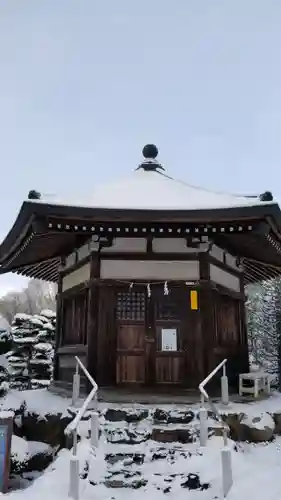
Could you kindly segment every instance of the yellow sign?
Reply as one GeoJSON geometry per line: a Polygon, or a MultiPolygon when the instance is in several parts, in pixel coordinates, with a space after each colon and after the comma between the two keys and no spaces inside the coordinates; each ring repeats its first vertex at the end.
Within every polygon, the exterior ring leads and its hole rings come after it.
{"type": "Polygon", "coordinates": [[[191,310],[198,310],[198,294],[197,290],[191,290],[190,293],[190,300],[191,310]]]}

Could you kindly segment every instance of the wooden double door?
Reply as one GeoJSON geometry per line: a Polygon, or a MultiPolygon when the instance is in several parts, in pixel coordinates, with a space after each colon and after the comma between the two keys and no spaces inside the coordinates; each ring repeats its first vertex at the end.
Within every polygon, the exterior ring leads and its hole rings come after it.
{"type": "Polygon", "coordinates": [[[145,288],[136,288],[130,291],[121,291],[117,293],[117,305],[116,309],[117,333],[116,379],[118,384],[137,384],[151,386],[158,384],[184,384],[184,376],[185,352],[184,347],[185,329],[183,297],[179,289],[170,290],[165,296],[163,288],[153,286],[150,297],[145,288]]]}

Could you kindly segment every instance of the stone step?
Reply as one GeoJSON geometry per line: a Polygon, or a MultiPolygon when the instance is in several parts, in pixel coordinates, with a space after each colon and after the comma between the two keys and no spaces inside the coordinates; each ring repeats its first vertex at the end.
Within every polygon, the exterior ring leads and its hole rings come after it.
{"type": "Polygon", "coordinates": [[[116,408],[108,408],[103,414],[105,421],[116,422],[126,421],[127,423],[138,422],[148,419],[152,420],[155,423],[169,423],[173,424],[184,423],[188,424],[195,418],[195,414],[192,410],[176,409],[167,410],[159,408],[153,409],[128,409],[124,408],[120,409],[116,408]]]}
{"type": "MultiPolygon", "coordinates": [[[[196,471],[192,472],[196,467],[197,462],[204,459],[202,452],[198,448],[193,446],[193,449],[187,450],[185,446],[178,444],[157,446],[157,445],[149,441],[141,451],[130,451],[135,448],[129,446],[121,448],[115,453],[110,444],[106,445],[103,451],[105,466],[103,474],[98,479],[94,477],[89,477],[90,484],[104,484],[107,488],[114,489],[125,488],[138,489],[149,485],[154,489],[166,493],[179,487],[201,491],[210,487],[209,483],[203,483],[198,475],[196,471]],[[186,466],[182,463],[186,460],[186,466]],[[194,457],[195,461],[191,462],[194,457]]],[[[86,470],[85,477],[87,476],[88,470],[86,470]]]]}
{"type": "MultiPolygon", "coordinates": [[[[199,440],[199,407],[190,409],[176,406],[172,408],[128,407],[112,407],[106,408],[98,407],[100,429],[107,441],[113,444],[138,444],[150,440],[164,443],[174,442],[191,443],[199,440]]],[[[272,414],[258,411],[255,417],[252,410],[249,416],[245,413],[221,413],[222,418],[229,427],[230,431],[229,436],[234,441],[263,442],[272,440],[275,435],[281,435],[281,413],[272,414]]],[[[209,436],[215,435],[220,437],[223,433],[223,426],[212,411],[208,411],[208,422],[209,436]]],[[[83,418],[84,423],[88,422],[89,427],[92,410],[88,410],[83,418]]],[[[69,415],[73,418],[80,409],[70,408],[69,415]]]]}

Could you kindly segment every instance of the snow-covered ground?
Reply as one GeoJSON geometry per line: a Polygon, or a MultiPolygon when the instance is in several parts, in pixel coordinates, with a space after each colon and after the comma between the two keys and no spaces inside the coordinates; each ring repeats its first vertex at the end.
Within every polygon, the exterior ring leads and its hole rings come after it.
{"type": "MultiPolygon", "coordinates": [[[[200,448],[198,443],[181,444],[177,443],[159,443],[149,440],[141,444],[131,445],[108,443],[102,435],[96,456],[91,449],[86,435],[89,422],[83,422],[83,437],[78,446],[78,453],[82,475],[87,461],[90,469],[80,481],[80,500],[96,499],[135,500],[143,499],[146,493],[151,500],[157,500],[166,497],[179,500],[211,500],[221,497],[221,470],[220,453],[223,440],[219,437],[211,437],[206,448],[200,448]],[[111,478],[118,483],[120,470],[129,472],[140,476],[132,476],[131,480],[142,478],[147,484],[138,489],[126,488],[109,488],[100,482],[105,480],[110,470],[111,478]],[[140,464],[131,463],[127,460],[110,464],[104,460],[105,455],[135,453],[144,455],[144,462],[140,464]],[[210,487],[202,490],[190,490],[182,486],[189,474],[198,474],[201,484],[209,483],[210,487]],[[159,448],[161,457],[153,460],[152,456],[156,451],[159,455],[159,448]]],[[[253,445],[254,444],[228,442],[232,453],[234,484],[228,498],[230,500],[249,500],[253,497],[257,500],[279,500],[281,496],[281,438],[277,437],[272,443],[253,445]]],[[[53,464],[25,490],[13,491],[5,495],[10,500],[19,500],[27,498],[31,500],[63,500],[68,498],[70,450],[62,450],[53,464]]],[[[70,403],[69,399],[56,396],[43,389],[35,391],[11,392],[1,400],[1,409],[18,409],[26,400],[28,410],[43,415],[47,413],[65,413],[70,403]]],[[[275,393],[272,397],[266,400],[251,404],[232,403],[227,411],[236,413],[243,412],[251,416],[265,412],[281,412],[281,394],[275,393]]],[[[21,440],[13,438],[13,452],[27,453],[21,440]]],[[[102,403],[101,408],[106,407],[106,403],[102,403]]],[[[168,408],[170,405],[160,405],[168,408]]]]}
{"type": "Polygon", "coordinates": [[[53,414],[64,413],[71,404],[71,399],[61,397],[53,394],[46,389],[40,389],[36,390],[28,390],[24,391],[10,390],[7,395],[0,400],[0,409],[7,410],[18,410],[25,401],[25,403],[30,413],[34,412],[40,415],[53,414]]]}
{"type": "MultiPolygon", "coordinates": [[[[10,390],[6,396],[0,399],[0,409],[10,410],[8,409],[17,410],[25,401],[29,411],[38,413],[39,415],[63,413],[71,406],[71,398],[63,397],[54,394],[46,389],[39,389],[37,390],[28,390],[24,391],[10,390]]],[[[245,413],[250,416],[254,416],[260,413],[268,412],[269,413],[281,413],[281,393],[277,392],[273,392],[269,398],[262,399],[258,401],[244,403],[231,401],[228,406],[217,404],[217,408],[224,413],[245,413]]],[[[146,406],[142,404],[118,403],[113,403],[99,402],[99,409],[104,409],[109,406],[112,408],[142,408],[146,406]]],[[[170,404],[162,404],[151,404],[149,408],[155,408],[159,407],[172,410],[174,406],[170,404]]],[[[197,404],[188,404],[188,408],[194,410],[199,409],[199,403],[197,404]]],[[[187,410],[186,405],[176,404],[178,410],[182,409],[187,410]]],[[[83,400],[80,401],[82,406],[83,400]]]]}
{"type": "MultiPolygon", "coordinates": [[[[159,460],[153,464],[149,460],[142,465],[137,467],[141,471],[144,478],[148,480],[148,486],[136,490],[127,488],[108,489],[105,485],[91,485],[90,481],[96,482],[104,473],[104,455],[105,449],[102,443],[95,458],[92,454],[87,440],[81,442],[78,449],[79,456],[82,468],[86,460],[90,458],[90,469],[88,478],[80,481],[80,500],[91,500],[95,498],[102,500],[112,499],[123,500],[143,499],[146,493],[151,500],[163,499],[165,495],[172,499],[183,500],[212,500],[216,498],[221,498],[220,463],[221,438],[212,438],[204,450],[198,450],[198,446],[184,445],[182,448],[195,454],[188,458],[180,457],[172,463],[167,460],[159,460]],[[190,473],[199,474],[201,482],[210,483],[210,488],[202,491],[187,490],[181,486],[185,477],[190,473]],[[172,488],[167,494],[162,491],[168,487],[172,488]]],[[[240,445],[238,451],[232,451],[234,484],[229,496],[229,500],[249,500],[253,497],[257,500],[279,500],[281,496],[281,481],[280,477],[281,469],[281,438],[272,443],[265,445],[240,445]]],[[[53,465],[26,490],[12,492],[6,495],[11,500],[26,498],[30,500],[63,500],[68,497],[69,463],[71,452],[63,450],[53,465]]],[[[126,452],[126,446],[113,445],[115,452],[126,452]]],[[[143,446],[136,446],[135,452],[145,452],[150,443],[143,446]]],[[[163,445],[167,448],[172,445],[163,445]]]]}

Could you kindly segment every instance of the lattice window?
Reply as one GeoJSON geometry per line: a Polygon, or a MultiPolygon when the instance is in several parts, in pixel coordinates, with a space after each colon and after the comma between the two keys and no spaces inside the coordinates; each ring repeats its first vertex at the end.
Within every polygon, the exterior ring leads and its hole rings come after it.
{"type": "Polygon", "coordinates": [[[117,297],[117,312],[116,310],[118,320],[124,320],[139,321],[144,320],[145,316],[145,292],[118,292],[117,297]]]}
{"type": "Polygon", "coordinates": [[[239,327],[238,323],[239,319],[238,310],[238,302],[233,299],[229,298],[225,296],[218,296],[215,309],[216,321],[216,340],[218,345],[229,345],[238,343],[239,339],[239,327]]]}
{"type": "Polygon", "coordinates": [[[179,306],[177,302],[171,298],[170,294],[168,295],[163,295],[162,297],[158,297],[156,301],[156,320],[177,320],[180,318],[179,311],[179,306]]]}

